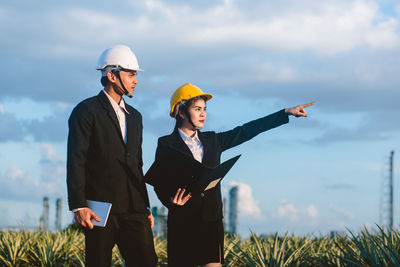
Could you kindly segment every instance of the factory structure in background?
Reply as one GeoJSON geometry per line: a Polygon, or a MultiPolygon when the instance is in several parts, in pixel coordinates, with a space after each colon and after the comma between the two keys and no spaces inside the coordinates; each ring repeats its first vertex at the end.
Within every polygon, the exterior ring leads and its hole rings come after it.
{"type": "Polygon", "coordinates": [[[391,151],[388,162],[384,165],[386,165],[382,181],[381,192],[380,206],[379,215],[379,219],[380,225],[385,227],[389,229],[393,228],[393,178],[393,169],[394,151],[391,151]]]}
{"type": "Polygon", "coordinates": [[[233,234],[237,234],[238,222],[238,194],[239,188],[236,184],[236,186],[232,186],[229,190],[229,222],[228,227],[225,231],[230,233],[233,234]]]}
{"type": "Polygon", "coordinates": [[[43,211],[42,215],[40,219],[40,226],[39,226],[41,231],[44,231],[48,229],[49,213],[49,201],[48,197],[44,197],[43,200],[43,211]]]}
{"type": "Polygon", "coordinates": [[[61,213],[62,215],[62,205],[61,198],[58,198],[56,201],[56,217],[55,226],[57,230],[61,230],[62,226],[61,227],[62,218],[61,213]]]}
{"type": "MultiPolygon", "coordinates": [[[[44,196],[43,201],[43,211],[42,215],[40,219],[40,223],[39,227],[41,231],[46,231],[50,229],[49,222],[49,211],[50,207],[49,202],[49,198],[44,196]]],[[[55,229],[57,230],[61,230],[62,226],[61,227],[61,223],[62,215],[61,217],[62,211],[62,203],[61,198],[57,198],[56,201],[56,210],[55,229]]]]}

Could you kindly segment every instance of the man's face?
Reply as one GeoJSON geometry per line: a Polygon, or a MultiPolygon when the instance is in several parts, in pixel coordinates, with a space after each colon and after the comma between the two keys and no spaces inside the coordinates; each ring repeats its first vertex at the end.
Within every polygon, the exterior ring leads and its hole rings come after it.
{"type": "Polygon", "coordinates": [[[135,90],[135,88],[138,82],[137,77],[137,72],[135,71],[131,71],[121,70],[120,73],[121,80],[123,83],[125,87],[128,92],[133,94],[135,90]]]}

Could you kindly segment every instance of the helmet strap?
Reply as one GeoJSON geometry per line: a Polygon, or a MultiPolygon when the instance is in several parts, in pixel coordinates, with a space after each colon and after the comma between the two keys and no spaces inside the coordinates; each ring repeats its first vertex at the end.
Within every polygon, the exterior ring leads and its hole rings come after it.
{"type": "Polygon", "coordinates": [[[202,128],[195,125],[192,120],[190,115],[187,109],[184,109],[183,111],[187,117],[189,122],[195,129],[196,130],[201,130],[202,128]]]}
{"type": "Polygon", "coordinates": [[[115,74],[118,78],[120,82],[122,88],[124,92],[124,94],[131,98],[133,97],[133,93],[130,93],[125,87],[120,77],[120,70],[118,69],[115,73],[115,74]]]}

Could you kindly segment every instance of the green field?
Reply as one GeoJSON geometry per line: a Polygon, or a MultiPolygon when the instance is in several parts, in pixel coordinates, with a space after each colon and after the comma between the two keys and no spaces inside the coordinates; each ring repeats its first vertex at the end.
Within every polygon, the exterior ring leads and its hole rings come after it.
{"type": "MultiPolygon", "coordinates": [[[[343,235],[330,237],[329,236],[321,237],[287,235],[280,236],[278,234],[267,236],[252,234],[250,238],[242,240],[235,236],[225,235],[225,252],[226,266],[324,266],[400,266],[400,233],[396,231],[388,231],[377,227],[377,231],[371,232],[366,229],[357,234],[349,232],[343,235]]],[[[0,266],[84,266],[84,235],[73,226],[63,231],[57,232],[4,231],[0,232],[0,266]]],[[[166,266],[167,259],[166,246],[166,240],[156,237],[155,242],[156,251],[159,258],[159,266],[166,266]]],[[[123,261],[116,246],[113,252],[113,266],[124,266],[123,261]]]]}

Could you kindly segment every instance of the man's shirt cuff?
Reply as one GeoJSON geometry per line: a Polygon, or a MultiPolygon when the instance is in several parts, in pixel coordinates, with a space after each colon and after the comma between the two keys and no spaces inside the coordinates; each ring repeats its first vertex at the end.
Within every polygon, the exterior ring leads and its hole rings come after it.
{"type": "Polygon", "coordinates": [[[84,207],[80,208],[77,208],[72,210],[73,214],[74,213],[85,208],[86,208],[88,207],[84,207]]]}

